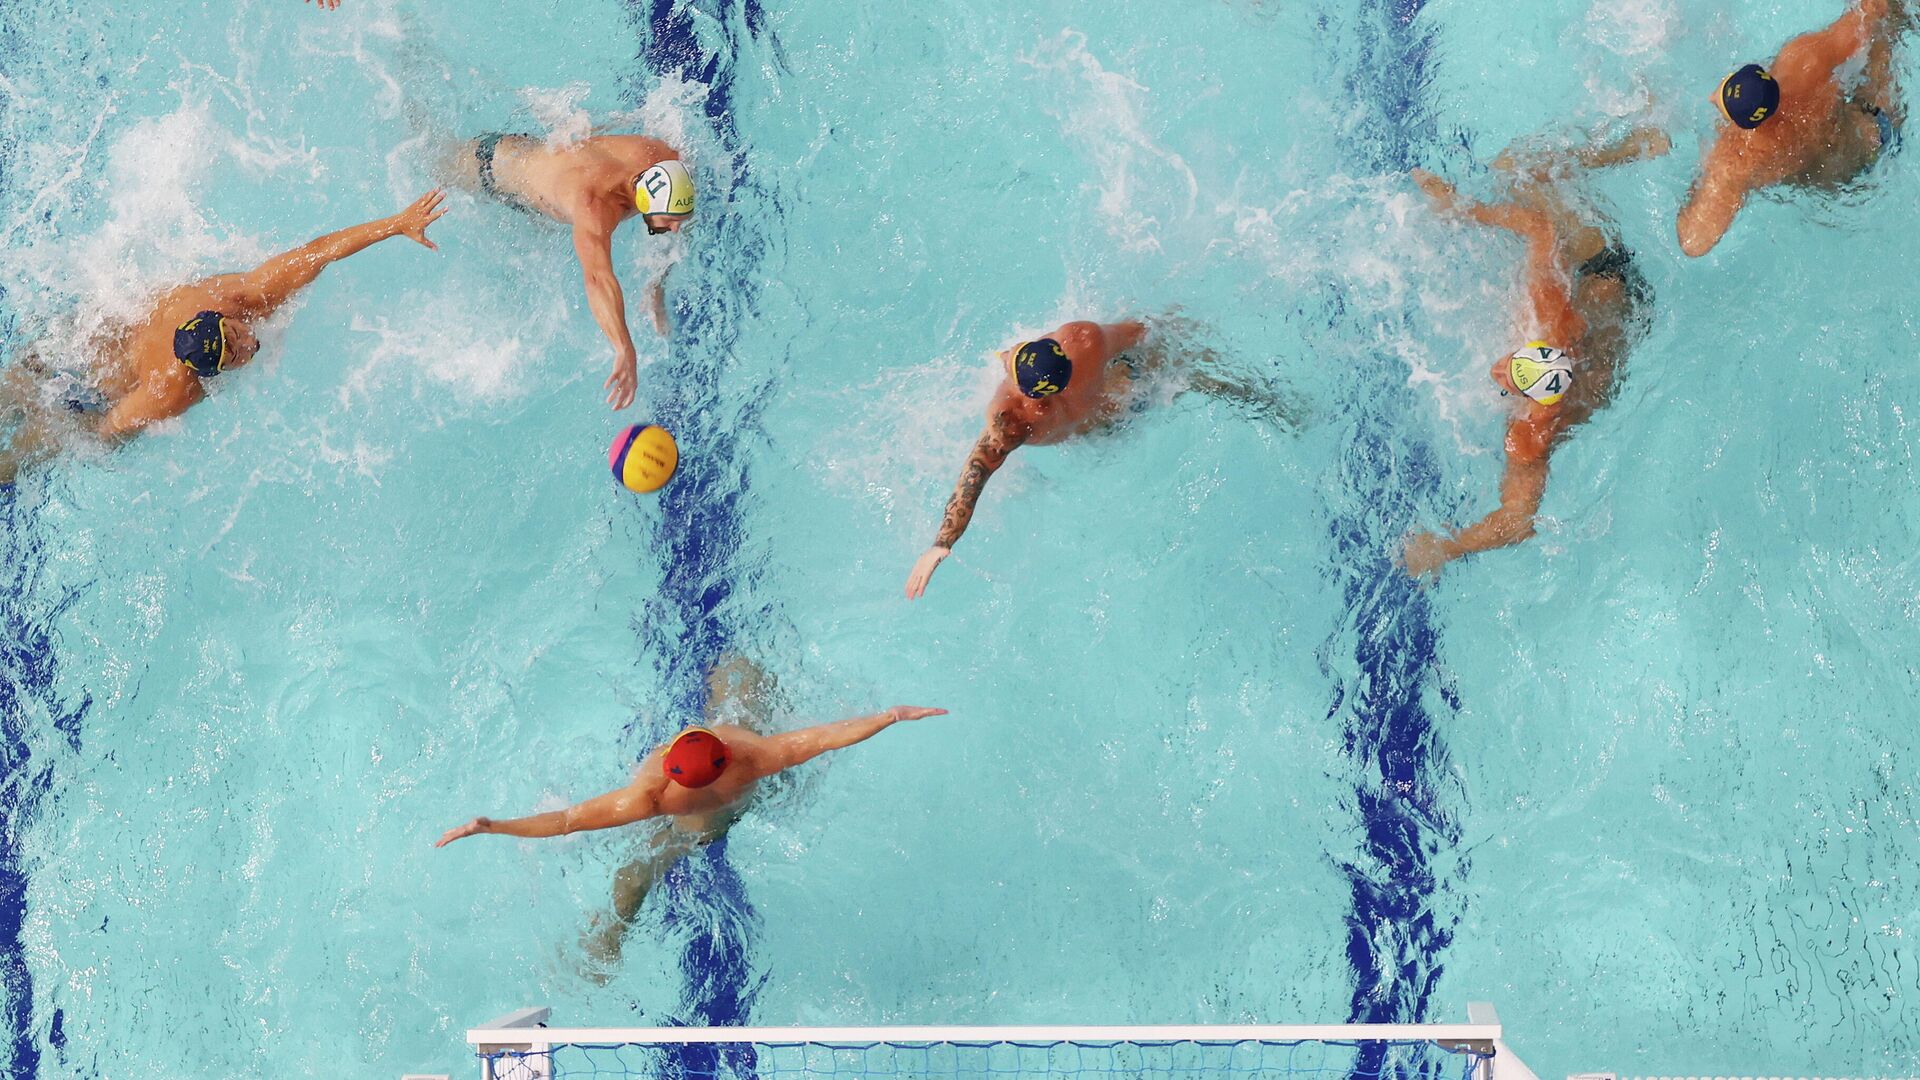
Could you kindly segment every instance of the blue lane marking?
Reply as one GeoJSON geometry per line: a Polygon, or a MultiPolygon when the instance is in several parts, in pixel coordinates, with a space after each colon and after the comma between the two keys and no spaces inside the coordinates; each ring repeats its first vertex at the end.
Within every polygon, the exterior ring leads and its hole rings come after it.
{"type": "MultiPolygon", "coordinates": [[[[0,1003],[6,1017],[9,1075],[28,1079],[39,1075],[40,1051],[31,1034],[34,991],[30,972],[25,961],[22,934],[26,911],[27,876],[20,864],[19,840],[47,788],[46,771],[30,772],[31,754],[26,736],[28,700],[48,690],[41,673],[50,673],[54,661],[50,643],[43,634],[35,634],[25,614],[24,584],[28,576],[15,523],[21,514],[13,491],[0,491],[0,531],[4,536],[6,582],[0,598],[0,720],[0,1003]]],[[[16,323],[4,287],[0,285],[0,341],[9,360],[13,351],[16,323]]],[[[11,143],[0,143],[0,194],[12,191],[11,143]]],[[[0,55],[13,55],[17,42],[0,40],[0,55]]]]}
{"type": "MultiPolygon", "coordinates": [[[[53,732],[77,753],[82,725],[93,703],[86,693],[69,707],[57,695],[58,661],[52,627],[78,597],[76,590],[47,605],[36,598],[38,579],[48,554],[28,515],[9,496],[0,497],[0,599],[0,991],[7,1028],[9,1077],[27,1080],[40,1074],[41,1049],[35,1038],[34,988],[21,937],[27,913],[28,877],[21,863],[21,841],[51,788],[51,761],[35,762],[30,739],[31,719],[38,715],[50,716],[53,732]]],[[[57,1056],[65,1047],[64,1014],[50,1002],[48,1041],[57,1056]]]]}
{"type": "MultiPolygon", "coordinates": [[[[703,192],[695,242],[716,252],[709,263],[729,267],[724,287],[703,292],[696,303],[678,311],[669,372],[656,403],[659,421],[673,431],[683,448],[679,474],[663,491],[658,547],[664,568],[661,618],[649,612],[641,629],[648,648],[670,659],[678,717],[700,716],[705,692],[705,673],[728,649],[731,636],[721,613],[733,591],[733,566],[741,534],[739,505],[745,489],[739,434],[718,420],[713,374],[728,365],[756,288],[748,272],[763,243],[722,192],[703,192]]],[[[757,918],[741,878],[729,862],[724,838],[677,865],[664,879],[668,926],[683,932],[688,941],[681,958],[685,986],[680,1021],[697,1027],[745,1024],[763,981],[755,979],[750,954],[757,918]]],[[[652,77],[676,76],[707,88],[703,110],[717,146],[727,155],[737,191],[749,182],[749,164],[732,116],[733,60],[765,31],[764,13],[756,0],[734,0],[704,6],[719,39],[710,47],[700,40],[693,5],[679,0],[630,0],[629,12],[644,42],[641,60],[652,77]]],[[[755,1075],[756,1057],[751,1047],[688,1046],[674,1051],[673,1069],[680,1075],[712,1074],[723,1065],[738,1075],[755,1075]]]]}
{"type": "Polygon", "coordinates": [[[7,535],[8,587],[0,601],[0,701],[0,988],[8,1029],[10,1076],[29,1078],[39,1075],[40,1052],[32,1033],[34,986],[24,956],[22,933],[26,912],[27,877],[20,863],[19,841],[49,785],[48,769],[33,769],[26,729],[33,699],[48,694],[53,652],[43,628],[35,628],[24,614],[21,576],[16,568],[19,544],[14,530],[17,504],[0,506],[7,535]]]}
{"type": "MultiPolygon", "coordinates": [[[[1428,595],[1396,566],[1398,532],[1416,503],[1435,492],[1438,482],[1430,449],[1395,435],[1394,417],[1413,404],[1408,394],[1352,399],[1358,419],[1351,452],[1357,460],[1398,463],[1392,474],[1376,472],[1380,487],[1358,503],[1370,509],[1334,522],[1333,539],[1342,562],[1351,569],[1345,594],[1349,623],[1331,644],[1352,640],[1360,675],[1351,688],[1338,689],[1329,716],[1343,719],[1346,750],[1368,767],[1355,799],[1366,834],[1359,858],[1344,866],[1352,890],[1346,953],[1356,976],[1349,1019],[1363,1024],[1425,1021],[1431,991],[1441,975],[1443,954],[1452,940],[1454,918],[1434,906],[1444,890],[1434,871],[1435,855],[1458,844],[1459,829],[1439,804],[1436,789],[1447,787],[1440,728],[1428,706],[1437,698],[1453,716],[1458,704],[1438,665],[1438,636],[1428,595]]],[[[1374,0],[1362,17],[1361,55],[1348,80],[1354,100],[1371,104],[1373,117],[1356,136],[1355,155],[1377,171],[1403,173],[1417,163],[1420,149],[1436,138],[1420,100],[1431,49],[1430,35],[1413,25],[1425,0],[1374,0]]],[[[1385,1053],[1376,1046],[1356,1065],[1355,1076],[1380,1070],[1385,1053]]]]}

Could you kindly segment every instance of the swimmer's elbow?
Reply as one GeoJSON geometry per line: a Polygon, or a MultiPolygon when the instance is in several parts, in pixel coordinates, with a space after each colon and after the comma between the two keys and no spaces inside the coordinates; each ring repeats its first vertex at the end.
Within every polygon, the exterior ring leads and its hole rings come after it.
{"type": "Polygon", "coordinates": [[[1716,245],[1719,236],[1707,234],[1703,231],[1691,229],[1683,222],[1678,229],[1679,246],[1685,255],[1694,258],[1698,258],[1708,253],[1716,245]]]}
{"type": "Polygon", "coordinates": [[[1683,253],[1697,259],[1712,250],[1727,232],[1739,210],[1741,199],[1727,199],[1724,195],[1710,192],[1696,197],[1681,209],[1676,222],[1677,237],[1683,253]]]}

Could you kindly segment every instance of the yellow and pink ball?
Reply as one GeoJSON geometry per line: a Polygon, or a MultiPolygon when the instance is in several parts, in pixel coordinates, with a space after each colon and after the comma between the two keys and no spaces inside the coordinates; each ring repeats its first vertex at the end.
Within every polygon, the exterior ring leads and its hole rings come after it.
{"type": "Polygon", "coordinates": [[[656,491],[670,480],[677,468],[678,456],[677,445],[671,434],[657,425],[634,425],[620,432],[613,441],[608,460],[613,474],[625,487],[635,492],[646,493],[656,491]]]}

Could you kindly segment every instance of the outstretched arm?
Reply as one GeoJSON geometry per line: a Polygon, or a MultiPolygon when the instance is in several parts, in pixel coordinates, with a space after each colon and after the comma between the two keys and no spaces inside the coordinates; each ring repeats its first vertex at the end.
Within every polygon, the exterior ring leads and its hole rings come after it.
{"type": "Polygon", "coordinates": [[[610,828],[633,823],[660,814],[660,798],[668,781],[658,770],[644,770],[641,777],[625,787],[593,798],[566,809],[509,820],[495,820],[483,817],[448,831],[434,845],[440,848],[455,840],[482,833],[534,838],[542,838],[610,828]]]}
{"type": "Polygon", "coordinates": [[[1448,536],[1429,533],[1417,533],[1409,537],[1404,548],[1402,562],[1409,574],[1417,578],[1434,578],[1447,563],[1469,554],[1491,550],[1520,543],[1534,535],[1534,523],[1545,490],[1548,468],[1545,454],[1522,459],[1510,454],[1502,482],[1500,507],[1479,521],[1448,536]]]}
{"type": "Polygon", "coordinates": [[[771,737],[765,741],[769,755],[768,775],[804,763],[821,754],[863,742],[896,723],[947,714],[945,709],[908,706],[896,706],[879,713],[815,726],[771,737]]]}
{"type": "Polygon", "coordinates": [[[1526,274],[1530,302],[1540,330],[1555,347],[1568,347],[1585,332],[1585,323],[1574,314],[1567,278],[1559,265],[1558,245],[1552,219],[1543,212],[1511,203],[1483,204],[1460,198],[1452,185],[1426,170],[1415,169],[1414,180],[1432,200],[1441,214],[1461,214],[1479,223],[1512,232],[1525,241],[1527,260],[1526,274]]]}
{"type": "Polygon", "coordinates": [[[932,574],[967,528],[987,479],[1003,464],[1009,454],[1029,437],[1029,428],[1006,410],[998,410],[989,416],[987,427],[971,452],[945,510],[941,527],[932,546],[915,564],[906,587],[906,597],[917,600],[923,594],[932,574]]]}
{"type": "Polygon", "coordinates": [[[1733,152],[1723,137],[1707,154],[1702,163],[1702,173],[1677,217],[1676,230],[1681,250],[1690,257],[1704,256],[1723,238],[1743,205],[1747,192],[1746,177],[1732,158],[1733,152]]]}
{"type": "Polygon", "coordinates": [[[615,351],[614,368],[604,385],[608,392],[606,400],[615,410],[624,409],[633,402],[637,380],[637,354],[627,322],[624,295],[611,260],[612,230],[598,225],[580,224],[574,230],[575,250],[583,272],[585,289],[593,316],[615,351]]]}
{"type": "Polygon", "coordinates": [[[432,250],[437,248],[426,236],[426,228],[444,214],[442,190],[436,189],[424,195],[398,214],[324,235],[300,247],[268,260],[251,272],[216,279],[207,283],[243,310],[235,313],[256,317],[268,316],[296,293],[312,283],[326,267],[383,240],[404,235],[432,250]]]}

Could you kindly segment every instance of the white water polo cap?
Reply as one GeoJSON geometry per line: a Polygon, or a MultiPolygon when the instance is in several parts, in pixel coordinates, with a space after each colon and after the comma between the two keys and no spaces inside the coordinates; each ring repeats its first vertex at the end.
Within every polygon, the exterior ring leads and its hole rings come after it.
{"type": "Polygon", "coordinates": [[[695,205],[695,189],[692,177],[682,162],[676,159],[667,159],[653,165],[640,175],[635,183],[633,199],[641,216],[660,215],[683,217],[692,215],[695,205]]]}
{"type": "Polygon", "coordinates": [[[1565,353],[1539,341],[1534,341],[1510,357],[1508,363],[1508,376],[1515,389],[1539,404],[1547,406],[1558,404],[1573,386],[1572,361],[1565,353]]]}

